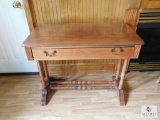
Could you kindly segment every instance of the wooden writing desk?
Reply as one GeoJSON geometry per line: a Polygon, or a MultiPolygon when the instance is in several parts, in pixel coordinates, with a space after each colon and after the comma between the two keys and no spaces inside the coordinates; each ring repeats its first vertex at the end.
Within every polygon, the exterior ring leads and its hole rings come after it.
{"type": "Polygon", "coordinates": [[[35,29],[27,38],[24,42],[23,45],[25,48],[28,60],[37,60],[40,75],[42,83],[42,105],[46,105],[47,93],[49,89],[76,89],[80,90],[101,89],[117,89],[119,98],[120,105],[125,105],[123,89],[123,82],[125,74],[128,61],[130,59],[138,58],[141,46],[143,42],[130,27],[126,24],[120,23],[92,24],[88,24],[82,23],[84,24],[71,24],[43,25],[35,28],[35,29]],[[118,63],[117,67],[116,76],[113,76],[111,81],[70,81],[52,81],[51,76],[50,78],[47,69],[46,60],[74,60],[76,59],[118,59],[118,63]],[[108,86],[98,86],[98,85],[106,84],[108,86]],[[56,85],[64,85],[61,87],[56,85]]]}

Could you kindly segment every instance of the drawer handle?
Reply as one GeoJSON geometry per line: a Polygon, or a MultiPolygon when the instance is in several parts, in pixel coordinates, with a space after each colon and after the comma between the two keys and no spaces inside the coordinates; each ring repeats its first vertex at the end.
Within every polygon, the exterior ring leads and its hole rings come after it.
{"type": "Polygon", "coordinates": [[[49,53],[45,50],[42,52],[46,54],[46,56],[47,56],[51,57],[55,55],[57,52],[55,49],[52,53],[53,54],[48,54],[49,53]]]}
{"type": "Polygon", "coordinates": [[[122,48],[120,48],[120,52],[124,52],[124,49],[122,48]]]}
{"type": "MultiPolygon", "coordinates": [[[[115,48],[111,48],[110,51],[111,52],[115,52],[115,48]]],[[[124,52],[124,50],[121,46],[120,48],[120,52],[124,52]]]]}
{"type": "Polygon", "coordinates": [[[113,48],[109,51],[111,52],[115,52],[115,48],[113,48]]]}

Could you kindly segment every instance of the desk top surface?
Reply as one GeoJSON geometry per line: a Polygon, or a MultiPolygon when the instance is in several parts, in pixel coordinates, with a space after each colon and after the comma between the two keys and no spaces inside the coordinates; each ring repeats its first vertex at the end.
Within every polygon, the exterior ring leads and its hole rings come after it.
{"type": "Polygon", "coordinates": [[[122,23],[102,23],[96,24],[78,23],[76,24],[60,24],[52,25],[48,24],[35,27],[35,29],[26,39],[23,43],[22,46],[27,47],[43,47],[62,48],[76,48],[95,47],[99,47],[118,46],[124,46],[141,45],[144,43],[143,42],[139,36],[126,24],[122,23]]]}

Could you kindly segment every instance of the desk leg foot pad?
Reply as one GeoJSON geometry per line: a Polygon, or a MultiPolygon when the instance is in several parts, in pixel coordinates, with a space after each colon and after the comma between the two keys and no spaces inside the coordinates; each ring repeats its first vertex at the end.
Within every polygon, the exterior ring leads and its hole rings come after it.
{"type": "Polygon", "coordinates": [[[125,106],[124,91],[122,90],[118,90],[118,94],[119,100],[121,106],[125,106]]]}
{"type": "Polygon", "coordinates": [[[42,89],[42,93],[41,104],[42,106],[46,105],[47,99],[47,89],[42,89]]]}

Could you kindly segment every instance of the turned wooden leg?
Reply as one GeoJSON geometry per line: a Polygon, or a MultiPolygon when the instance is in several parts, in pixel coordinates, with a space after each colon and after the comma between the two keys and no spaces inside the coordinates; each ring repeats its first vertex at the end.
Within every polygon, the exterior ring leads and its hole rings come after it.
{"type": "Polygon", "coordinates": [[[43,66],[42,61],[37,61],[39,71],[40,79],[41,77],[42,88],[45,89],[46,87],[44,78],[45,78],[43,66]]]}
{"type": "Polygon", "coordinates": [[[47,65],[46,61],[42,61],[44,71],[45,77],[47,80],[49,79],[49,75],[47,65]]]}
{"type": "Polygon", "coordinates": [[[125,74],[126,73],[128,72],[129,62],[130,64],[130,59],[128,59],[127,62],[125,74]]]}
{"type": "Polygon", "coordinates": [[[120,79],[120,75],[122,63],[122,59],[119,59],[118,62],[116,73],[116,80],[119,80],[120,79]]]}
{"type": "Polygon", "coordinates": [[[123,63],[122,71],[121,72],[121,76],[120,80],[118,84],[118,94],[120,105],[123,106],[125,105],[124,93],[123,88],[123,84],[126,71],[128,62],[128,59],[125,59],[123,63]]]}
{"type": "Polygon", "coordinates": [[[50,79],[49,76],[47,65],[46,61],[42,61],[43,68],[45,77],[44,81],[45,80],[46,89],[49,90],[50,79]]]}
{"type": "Polygon", "coordinates": [[[128,59],[125,59],[124,62],[121,74],[121,78],[119,82],[119,89],[122,89],[123,85],[124,79],[126,72],[127,67],[126,67],[128,63],[128,59]]]}
{"type": "Polygon", "coordinates": [[[46,85],[47,85],[46,81],[45,80],[45,76],[47,79],[48,75],[47,77],[48,72],[47,74],[48,71],[46,71],[45,66],[46,63],[43,61],[37,61],[39,72],[41,78],[42,90],[42,94],[41,105],[46,105],[47,98],[47,94],[48,90],[46,85]]]}

